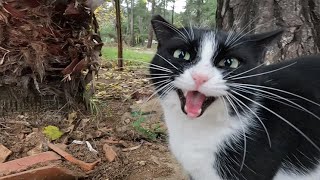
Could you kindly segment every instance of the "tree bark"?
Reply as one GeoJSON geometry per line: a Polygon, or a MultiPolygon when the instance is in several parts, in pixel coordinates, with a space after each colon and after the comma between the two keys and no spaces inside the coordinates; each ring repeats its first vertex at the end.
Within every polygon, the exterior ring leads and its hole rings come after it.
{"type": "MultiPolygon", "coordinates": [[[[153,36],[153,32],[152,25],[149,25],[148,39],[147,48],[151,48],[152,44],[153,36]]],[[[151,17],[154,15],[155,11],[155,0],[151,0],[152,6],[151,13],[151,17]]]]}
{"type": "Polygon", "coordinates": [[[122,38],[121,23],[120,0],[115,0],[116,8],[116,23],[117,35],[118,51],[118,67],[121,72],[123,69],[123,53],[122,38]]]}
{"type": "Polygon", "coordinates": [[[255,33],[268,31],[283,28],[285,31],[281,38],[281,40],[270,48],[266,56],[266,60],[270,62],[275,62],[296,57],[303,55],[318,53],[320,48],[320,0],[218,0],[217,14],[216,15],[218,28],[226,30],[235,30],[237,33],[247,26],[247,29],[243,32],[250,32],[255,33]]]}
{"type": "Polygon", "coordinates": [[[130,22],[130,45],[133,46],[135,45],[135,41],[134,30],[134,9],[133,11],[134,5],[134,0],[131,0],[131,7],[130,22]]]}

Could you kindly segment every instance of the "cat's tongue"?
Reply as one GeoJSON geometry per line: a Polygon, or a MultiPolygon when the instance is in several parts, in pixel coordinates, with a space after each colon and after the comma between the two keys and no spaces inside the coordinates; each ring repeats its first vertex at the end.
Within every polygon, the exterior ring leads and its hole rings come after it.
{"type": "Polygon", "coordinates": [[[186,99],[185,110],[187,114],[188,117],[194,118],[198,117],[201,113],[202,109],[201,108],[206,98],[207,97],[203,94],[199,92],[195,91],[188,91],[186,95],[186,99]]]}

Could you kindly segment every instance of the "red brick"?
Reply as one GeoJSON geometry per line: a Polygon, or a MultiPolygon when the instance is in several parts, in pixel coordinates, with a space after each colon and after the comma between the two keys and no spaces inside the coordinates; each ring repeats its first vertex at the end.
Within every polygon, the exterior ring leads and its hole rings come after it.
{"type": "Polygon", "coordinates": [[[51,151],[46,152],[42,153],[32,156],[30,156],[18,159],[3,163],[0,163],[0,177],[4,175],[10,174],[14,172],[19,172],[24,170],[31,166],[36,165],[34,164],[49,162],[47,161],[59,160],[61,157],[57,154],[51,151]]]}
{"type": "Polygon", "coordinates": [[[79,178],[80,177],[75,177],[73,172],[67,169],[60,167],[50,165],[52,166],[47,166],[22,172],[6,176],[2,177],[0,177],[0,180],[74,180],[79,178]]]}

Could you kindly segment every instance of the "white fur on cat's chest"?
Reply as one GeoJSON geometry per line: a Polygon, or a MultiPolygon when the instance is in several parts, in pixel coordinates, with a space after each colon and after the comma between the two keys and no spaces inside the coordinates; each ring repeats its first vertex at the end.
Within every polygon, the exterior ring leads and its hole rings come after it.
{"type": "MultiPolygon", "coordinates": [[[[162,105],[165,113],[165,120],[168,127],[169,135],[169,141],[172,152],[187,172],[196,180],[222,180],[220,176],[218,175],[214,164],[216,160],[215,154],[219,149],[220,145],[230,138],[240,136],[243,131],[243,128],[247,128],[249,124],[248,122],[251,117],[241,117],[242,124],[238,119],[233,119],[226,115],[224,104],[220,101],[214,102],[216,103],[215,108],[209,107],[206,111],[207,113],[196,119],[189,119],[181,110],[180,103],[175,92],[169,92],[165,101],[162,101],[162,105]]],[[[319,180],[320,174],[320,165],[317,168],[313,173],[305,175],[300,175],[288,174],[280,170],[272,180],[319,180]]],[[[252,121],[250,125],[254,125],[252,121]]]]}
{"type": "Polygon", "coordinates": [[[190,119],[182,112],[176,96],[169,92],[166,102],[162,103],[165,113],[165,117],[168,128],[170,145],[172,152],[188,173],[196,180],[219,180],[221,179],[214,168],[215,158],[215,154],[224,141],[234,135],[240,133],[241,128],[241,124],[234,121],[228,117],[224,110],[225,110],[224,104],[220,101],[215,102],[219,106],[213,106],[217,109],[207,109],[208,115],[195,119],[190,119]]]}

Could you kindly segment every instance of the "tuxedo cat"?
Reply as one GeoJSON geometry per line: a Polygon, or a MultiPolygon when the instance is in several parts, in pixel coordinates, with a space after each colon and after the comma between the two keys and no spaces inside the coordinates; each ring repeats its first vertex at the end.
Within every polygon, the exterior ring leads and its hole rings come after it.
{"type": "Polygon", "coordinates": [[[170,148],[173,154],[193,180],[320,180],[320,56],[303,57],[270,65],[264,64],[264,56],[267,46],[281,35],[281,30],[254,35],[223,32],[218,30],[210,30],[191,28],[178,28],[164,20],[161,16],[153,16],[152,25],[159,43],[157,53],[154,57],[150,66],[150,72],[154,86],[160,98],[168,128],[170,148]]]}

